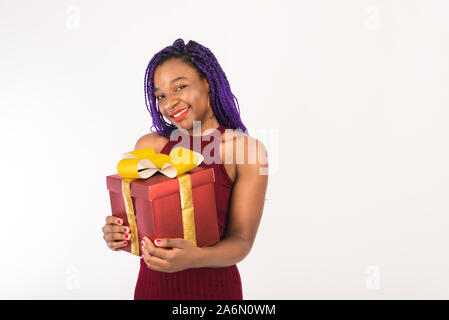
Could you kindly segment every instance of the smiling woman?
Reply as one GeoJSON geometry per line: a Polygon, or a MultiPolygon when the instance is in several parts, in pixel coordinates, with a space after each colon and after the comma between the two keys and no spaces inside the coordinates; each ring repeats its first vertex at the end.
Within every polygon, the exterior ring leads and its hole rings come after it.
{"type": "MultiPolygon", "coordinates": [[[[200,139],[200,150],[194,150],[206,156],[206,150],[213,150],[214,161],[200,164],[203,168],[213,168],[215,179],[214,186],[220,241],[208,247],[197,247],[191,242],[184,239],[157,239],[153,242],[145,237],[141,244],[143,253],[134,295],[135,299],[213,299],[232,300],[243,299],[241,278],[236,264],[247,256],[252,247],[262,215],[268,179],[266,170],[268,166],[266,149],[258,140],[249,136],[240,118],[240,112],[236,105],[226,77],[213,54],[206,48],[193,41],[185,45],[183,39],[177,39],[172,46],[167,47],[153,57],[149,63],[145,77],[145,87],[147,106],[152,117],[153,127],[157,130],[139,138],[135,146],[135,150],[151,147],[158,153],[169,154],[179,140],[168,138],[173,133],[179,133],[178,138],[185,139],[194,147],[194,139],[200,139]],[[255,159],[250,155],[257,155],[257,161],[233,161],[235,155],[240,159],[255,159]],[[200,133],[196,132],[196,123],[200,123],[200,133]],[[242,158],[241,152],[249,156],[242,158]]],[[[130,230],[114,217],[108,216],[106,224],[103,228],[104,238],[110,248],[115,250],[123,247],[130,238],[130,230]]]]}
{"type": "MultiPolygon", "coordinates": [[[[172,46],[168,46],[153,56],[146,70],[145,79],[145,94],[147,107],[153,120],[153,126],[160,136],[169,137],[172,131],[178,127],[185,128],[189,127],[187,123],[180,125],[164,121],[164,116],[171,121],[167,114],[167,108],[172,108],[175,112],[182,107],[189,107],[197,109],[210,108],[218,123],[234,129],[239,129],[246,133],[247,130],[240,118],[240,112],[237,99],[233,94],[225,74],[214,55],[209,49],[192,40],[185,46],[183,39],[177,39],[172,46]],[[181,93],[185,98],[184,91],[187,91],[189,99],[194,99],[190,105],[177,105],[170,99],[176,99],[181,93]]],[[[202,123],[203,129],[206,124],[202,123]]]]}

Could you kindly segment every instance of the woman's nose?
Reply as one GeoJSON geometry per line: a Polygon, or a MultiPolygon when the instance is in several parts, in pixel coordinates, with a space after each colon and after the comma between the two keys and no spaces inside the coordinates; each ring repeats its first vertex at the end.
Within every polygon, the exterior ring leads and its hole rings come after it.
{"type": "Polygon", "coordinates": [[[171,111],[175,110],[177,105],[179,104],[179,100],[177,99],[173,99],[175,100],[167,101],[167,102],[164,107],[165,107],[165,111],[169,114],[171,111]]]}

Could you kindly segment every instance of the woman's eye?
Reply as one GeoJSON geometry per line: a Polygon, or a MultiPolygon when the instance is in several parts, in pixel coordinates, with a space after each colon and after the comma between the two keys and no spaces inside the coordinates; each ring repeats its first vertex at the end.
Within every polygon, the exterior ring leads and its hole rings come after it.
{"type": "MultiPolygon", "coordinates": [[[[187,85],[182,85],[178,87],[177,86],[177,90],[181,88],[185,88],[186,86],[187,85]]],[[[161,96],[157,96],[156,99],[156,100],[160,100],[161,97],[165,97],[162,95],[161,96]]]]}

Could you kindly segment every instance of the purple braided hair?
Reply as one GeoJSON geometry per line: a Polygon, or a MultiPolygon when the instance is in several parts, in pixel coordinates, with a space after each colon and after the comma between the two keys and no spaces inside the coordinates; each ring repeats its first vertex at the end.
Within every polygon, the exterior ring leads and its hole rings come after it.
{"type": "Polygon", "coordinates": [[[186,46],[183,39],[179,38],[170,46],[168,46],[153,56],[147,67],[145,75],[145,100],[147,108],[151,115],[153,124],[150,129],[155,128],[158,134],[165,137],[169,137],[172,131],[178,128],[174,125],[166,122],[156,105],[156,98],[153,91],[154,85],[153,79],[156,67],[162,64],[166,61],[172,58],[177,58],[190,65],[196,69],[201,79],[207,78],[210,89],[212,109],[219,124],[235,129],[241,129],[244,133],[249,134],[240,117],[240,110],[237,99],[231,91],[229,83],[225,74],[213,53],[207,48],[190,39],[186,46]]]}

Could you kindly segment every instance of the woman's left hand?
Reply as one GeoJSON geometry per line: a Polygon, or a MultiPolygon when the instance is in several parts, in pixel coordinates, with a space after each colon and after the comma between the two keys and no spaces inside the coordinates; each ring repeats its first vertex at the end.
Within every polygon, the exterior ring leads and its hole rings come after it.
{"type": "Polygon", "coordinates": [[[175,272],[191,268],[198,268],[198,260],[200,256],[201,248],[189,241],[181,238],[176,238],[156,239],[154,244],[149,238],[144,237],[141,243],[142,258],[148,267],[149,268],[156,271],[167,272],[175,272]]]}

